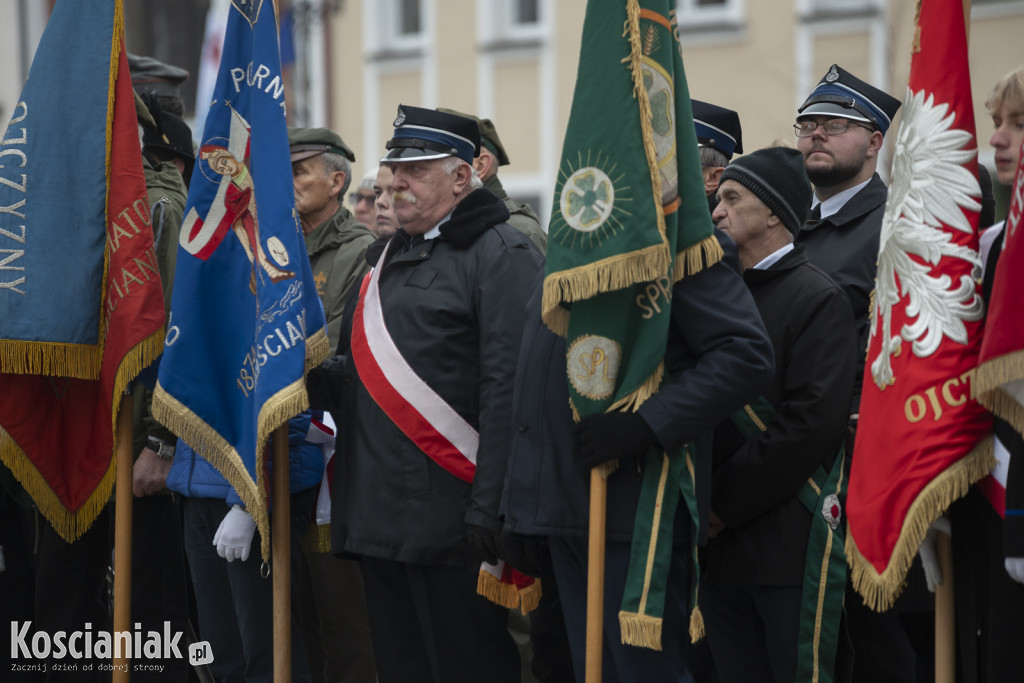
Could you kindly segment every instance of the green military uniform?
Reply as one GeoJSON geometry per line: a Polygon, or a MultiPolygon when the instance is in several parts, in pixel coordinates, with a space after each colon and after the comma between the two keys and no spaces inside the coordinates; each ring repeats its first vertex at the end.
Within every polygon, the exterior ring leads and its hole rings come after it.
{"type": "Polygon", "coordinates": [[[328,220],[304,237],[312,268],[314,284],[324,306],[329,342],[332,350],[337,347],[341,322],[345,304],[352,290],[359,287],[363,277],[369,270],[365,257],[366,247],[377,239],[362,223],[357,221],[348,209],[340,205],[338,211],[328,220]]]}
{"type": "MultiPolygon", "coordinates": [[[[530,205],[515,200],[509,197],[497,176],[497,169],[493,175],[484,182],[484,186],[504,202],[511,215],[507,223],[526,235],[542,254],[546,254],[547,234],[541,227],[538,216],[530,205]]],[[[474,119],[478,125],[480,136],[481,150],[485,148],[496,158],[499,167],[509,165],[510,161],[494,125],[490,119],[479,117],[452,109],[439,108],[438,111],[474,119]]]]}
{"type": "MultiPolygon", "coordinates": [[[[158,269],[162,283],[164,298],[165,318],[170,319],[171,298],[180,228],[183,222],[187,193],[181,174],[172,163],[165,162],[154,165],[145,157],[143,162],[158,269]]],[[[133,451],[136,455],[145,447],[147,438],[152,436],[170,444],[176,443],[176,436],[152,417],[149,407],[153,393],[138,383],[134,386],[134,406],[133,451]]]]}
{"type": "Polygon", "coordinates": [[[484,187],[489,190],[505,203],[511,215],[506,222],[527,236],[534,245],[538,247],[542,254],[546,254],[547,235],[541,227],[538,216],[529,204],[519,202],[509,197],[495,173],[484,183],[484,187]]]}

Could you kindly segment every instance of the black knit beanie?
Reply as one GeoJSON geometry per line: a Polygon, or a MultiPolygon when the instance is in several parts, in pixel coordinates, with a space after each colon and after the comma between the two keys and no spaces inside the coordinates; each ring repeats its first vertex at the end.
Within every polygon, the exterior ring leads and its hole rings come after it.
{"type": "Polygon", "coordinates": [[[811,201],[812,187],[806,175],[802,153],[797,150],[785,147],[773,147],[759,150],[732,160],[721,175],[721,181],[734,180],[748,189],[781,219],[786,228],[795,236],[802,224],[811,201]]]}

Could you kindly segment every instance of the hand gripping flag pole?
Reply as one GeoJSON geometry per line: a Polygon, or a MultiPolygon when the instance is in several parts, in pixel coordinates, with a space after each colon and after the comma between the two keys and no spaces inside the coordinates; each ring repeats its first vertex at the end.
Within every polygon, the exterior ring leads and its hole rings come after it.
{"type": "Polygon", "coordinates": [[[322,306],[316,293],[308,257],[294,205],[285,117],[284,83],[281,69],[276,8],[271,0],[231,0],[220,68],[205,124],[180,235],[171,318],[153,402],[153,414],[228,479],[258,526],[263,562],[273,561],[275,592],[275,680],[286,680],[290,673],[290,621],[288,553],[289,539],[287,421],[308,407],[304,374],[323,360],[329,352],[322,306]],[[274,556],[272,561],[270,517],[274,516],[274,556]],[[267,463],[268,444],[274,434],[276,445],[267,463]],[[272,480],[274,515],[268,509],[272,480]]]}

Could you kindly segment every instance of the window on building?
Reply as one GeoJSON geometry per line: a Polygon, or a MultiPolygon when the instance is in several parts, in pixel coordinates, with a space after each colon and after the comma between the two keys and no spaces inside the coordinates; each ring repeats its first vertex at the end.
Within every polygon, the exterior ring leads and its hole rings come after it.
{"type": "Polygon", "coordinates": [[[882,0],[802,0],[798,5],[798,13],[803,16],[812,18],[819,15],[825,17],[839,15],[866,14],[864,13],[876,14],[882,10],[882,0]]]}
{"type": "Polygon", "coordinates": [[[511,22],[517,25],[534,25],[539,23],[540,19],[540,11],[539,0],[509,0],[509,4],[511,11],[511,22]]]}
{"type": "Polygon", "coordinates": [[[548,0],[478,0],[478,8],[484,20],[483,37],[485,42],[501,44],[512,43],[532,43],[542,38],[549,13],[546,7],[548,0]]]}
{"type": "Polygon", "coordinates": [[[705,28],[711,25],[719,25],[724,28],[736,26],[742,24],[745,9],[743,0],[677,0],[677,13],[680,30],[685,31],[695,28],[705,28]]]}
{"type": "Polygon", "coordinates": [[[423,47],[425,39],[423,8],[423,0],[378,0],[374,4],[377,11],[377,48],[381,51],[402,51],[419,49],[423,47]]]}

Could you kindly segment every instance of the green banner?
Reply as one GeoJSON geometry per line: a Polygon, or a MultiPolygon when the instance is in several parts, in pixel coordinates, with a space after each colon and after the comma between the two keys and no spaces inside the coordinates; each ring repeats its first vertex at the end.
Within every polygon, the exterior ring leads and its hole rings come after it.
{"type": "Polygon", "coordinates": [[[670,315],[672,285],[686,275],[700,270],[722,257],[707,209],[673,3],[669,0],[590,0],[585,17],[578,75],[551,215],[543,311],[548,326],[568,338],[570,391],[576,413],[583,416],[621,407],[636,408],[659,387],[670,315]]]}
{"type": "MultiPolygon", "coordinates": [[[[674,283],[713,264],[722,257],[707,208],[673,1],[669,0],[589,0],[586,11],[577,79],[550,220],[543,312],[546,325],[567,339],[567,372],[573,413],[578,418],[615,410],[636,410],[662,383],[674,283]]],[[[631,562],[619,617],[623,643],[660,650],[666,578],[672,554],[672,523],[681,500],[697,524],[693,455],[683,446],[666,453],[653,448],[647,455],[645,478],[635,516],[631,562]]],[[[704,630],[693,599],[690,630],[695,639],[704,630]]]]}

